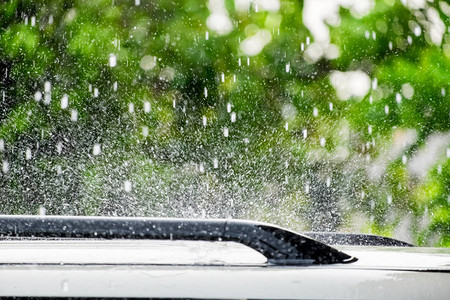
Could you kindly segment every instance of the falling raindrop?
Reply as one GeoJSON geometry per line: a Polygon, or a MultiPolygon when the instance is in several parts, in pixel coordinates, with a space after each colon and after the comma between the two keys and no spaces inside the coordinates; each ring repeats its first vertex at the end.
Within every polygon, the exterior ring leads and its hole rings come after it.
{"type": "Polygon", "coordinates": [[[308,138],[307,137],[307,129],[304,129],[302,130],[303,138],[304,139],[308,138]]]}
{"type": "Polygon", "coordinates": [[[375,207],[375,201],[372,199],[370,202],[370,207],[372,211],[375,207]]]}
{"type": "Polygon", "coordinates": [[[309,193],[310,189],[310,185],[308,184],[309,183],[305,184],[305,193],[309,193]]]}
{"type": "Polygon", "coordinates": [[[396,93],[395,99],[396,97],[396,101],[399,105],[402,101],[402,97],[400,93],[396,93]]]}
{"type": "Polygon", "coordinates": [[[134,103],[130,102],[128,105],[128,110],[130,114],[134,113],[135,110],[134,103]]]}
{"type": "Polygon", "coordinates": [[[242,62],[241,64],[241,58],[239,58],[238,61],[238,66],[241,66],[242,62]]]}
{"type": "Polygon", "coordinates": [[[329,177],[327,177],[326,182],[326,186],[329,187],[330,187],[331,183],[331,178],[329,177]]]}
{"type": "Polygon", "coordinates": [[[372,133],[372,125],[369,125],[368,128],[368,134],[371,135],[372,133]]]}
{"type": "Polygon", "coordinates": [[[208,96],[208,91],[206,87],[204,89],[204,97],[207,98],[208,96]]]}
{"type": "Polygon", "coordinates": [[[113,87],[113,91],[117,91],[118,87],[118,85],[117,80],[115,83],[114,81],[113,87]]]}
{"type": "Polygon", "coordinates": [[[315,106],[313,109],[313,116],[316,117],[318,116],[318,110],[315,106]]]}
{"type": "MultiPolygon", "coordinates": [[[[61,288],[63,292],[68,292],[69,290],[69,285],[68,280],[63,280],[61,283],[61,288]]],[[[135,0],[137,1],[139,0],[135,0]]]]}
{"type": "Polygon", "coordinates": [[[40,205],[39,208],[39,215],[43,216],[46,215],[46,208],[44,206],[40,205]]]}
{"type": "Polygon", "coordinates": [[[388,44],[389,51],[390,50],[394,49],[393,48],[393,43],[390,41],[388,44]]]}
{"type": "Polygon", "coordinates": [[[387,196],[387,201],[388,205],[391,205],[392,203],[392,196],[390,195],[387,196]]]}
{"type": "Polygon", "coordinates": [[[251,58],[247,57],[247,65],[250,66],[250,59],[251,58]]]}
{"type": "Polygon", "coordinates": [[[144,101],[143,106],[144,111],[145,113],[149,113],[151,110],[151,106],[150,102],[146,101],[144,101]]]}
{"type": "Polygon", "coordinates": [[[228,137],[229,135],[229,129],[226,127],[223,128],[223,133],[225,137],[228,137]]]}
{"type": "Polygon", "coordinates": [[[0,139],[0,151],[4,151],[5,145],[4,140],[2,139],[0,139]]]}
{"type": "Polygon", "coordinates": [[[50,93],[51,91],[51,83],[48,81],[47,80],[44,84],[44,92],[46,93],[50,93]]]}
{"type": "Polygon", "coordinates": [[[62,98],[61,99],[61,109],[66,109],[68,106],[69,99],[67,94],[64,94],[62,98]]]}
{"type": "Polygon", "coordinates": [[[413,41],[411,36],[407,36],[407,42],[410,46],[411,45],[413,41]]]}
{"type": "Polygon", "coordinates": [[[142,129],[142,134],[145,138],[146,137],[149,135],[149,128],[147,126],[143,126],[142,129]]]}
{"type": "Polygon", "coordinates": [[[285,67],[286,74],[287,73],[291,72],[290,71],[290,63],[287,63],[285,67]]]}
{"type": "Polygon", "coordinates": [[[140,0],[135,0],[135,6],[139,6],[140,4],[140,0]]]}
{"type": "Polygon", "coordinates": [[[208,40],[209,40],[209,33],[207,30],[205,34],[205,39],[208,40]]]}
{"type": "Polygon", "coordinates": [[[231,121],[233,124],[236,120],[236,114],[237,113],[233,112],[231,114],[231,121]]]}
{"type": "Polygon", "coordinates": [[[199,171],[200,173],[204,173],[205,172],[204,165],[205,164],[201,163],[199,165],[199,171]]]}
{"type": "Polygon", "coordinates": [[[225,82],[225,74],[223,73],[221,73],[221,82],[225,82]]]}
{"type": "Polygon", "coordinates": [[[115,67],[117,63],[117,58],[115,54],[110,54],[109,57],[109,66],[111,67],[115,67]]]}
{"type": "Polygon", "coordinates": [[[26,150],[25,154],[26,160],[30,160],[32,157],[32,153],[31,149],[27,147],[26,150]]]}
{"type": "Polygon", "coordinates": [[[390,114],[389,113],[389,106],[387,105],[386,104],[384,110],[386,115],[390,114]]]}
{"type": "Polygon", "coordinates": [[[94,156],[101,154],[101,145],[97,143],[97,145],[96,143],[93,147],[93,151],[92,152],[94,156]]]}
{"type": "Polygon", "coordinates": [[[71,112],[71,121],[76,122],[78,119],[78,111],[74,109],[72,109],[71,112]]]}
{"type": "Polygon", "coordinates": [[[332,111],[333,111],[333,104],[331,101],[329,104],[329,110],[332,111]]]}
{"type": "Polygon", "coordinates": [[[320,144],[323,148],[325,146],[326,142],[325,138],[321,137],[323,138],[320,138],[320,144]]]}
{"type": "Polygon", "coordinates": [[[58,142],[56,146],[57,153],[59,154],[63,153],[62,152],[63,145],[62,142],[58,142]]]}
{"type": "Polygon", "coordinates": [[[219,164],[219,162],[217,158],[214,158],[213,161],[213,165],[214,169],[217,169],[219,164]]]}
{"type": "Polygon", "coordinates": [[[405,164],[406,164],[407,160],[407,159],[406,155],[403,155],[402,158],[402,163],[405,164]]]}
{"type": "Polygon", "coordinates": [[[99,91],[98,88],[94,88],[94,96],[96,99],[99,95],[99,91]]]}
{"type": "Polygon", "coordinates": [[[236,75],[234,73],[233,77],[233,81],[235,84],[236,80],[236,75]]]}
{"type": "Polygon", "coordinates": [[[207,126],[207,120],[206,116],[202,116],[202,122],[203,126],[207,126]]]}
{"type": "Polygon", "coordinates": [[[288,130],[289,126],[288,127],[288,122],[286,122],[285,125],[285,130],[288,130]]]}
{"type": "Polygon", "coordinates": [[[9,162],[7,160],[3,160],[2,165],[2,172],[6,174],[7,173],[9,172],[9,162]]]}
{"type": "Polygon", "coordinates": [[[40,91],[36,91],[38,92],[35,92],[34,97],[35,101],[39,102],[42,98],[42,93],[40,91]]]}
{"type": "Polygon", "coordinates": [[[416,26],[413,31],[415,36],[420,36],[422,32],[422,31],[420,26],[416,26]]]}
{"type": "Polygon", "coordinates": [[[230,113],[232,108],[231,102],[230,104],[228,101],[227,106],[227,112],[230,113]]]}
{"type": "Polygon", "coordinates": [[[127,192],[131,192],[132,188],[132,182],[129,180],[125,180],[123,184],[124,191],[127,192]]]}

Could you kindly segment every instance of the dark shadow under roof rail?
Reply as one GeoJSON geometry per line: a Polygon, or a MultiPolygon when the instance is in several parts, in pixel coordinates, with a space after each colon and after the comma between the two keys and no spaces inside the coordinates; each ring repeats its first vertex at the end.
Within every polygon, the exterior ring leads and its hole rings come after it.
{"type": "Polygon", "coordinates": [[[243,244],[255,250],[265,256],[269,263],[287,265],[349,263],[357,260],[357,259],[304,235],[268,224],[257,222],[227,219],[209,220],[203,219],[139,218],[90,217],[55,216],[0,216],[0,236],[5,237],[86,238],[125,239],[193,240],[210,241],[231,241],[243,244]]]}

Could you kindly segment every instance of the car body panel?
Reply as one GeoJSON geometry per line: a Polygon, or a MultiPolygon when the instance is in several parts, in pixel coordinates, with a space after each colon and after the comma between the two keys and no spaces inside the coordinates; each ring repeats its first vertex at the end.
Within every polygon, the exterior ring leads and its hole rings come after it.
{"type": "Polygon", "coordinates": [[[278,266],[265,263],[266,259],[260,254],[244,246],[230,242],[117,240],[10,240],[0,242],[0,296],[67,297],[124,297],[245,299],[246,298],[285,299],[447,299],[450,294],[450,249],[407,247],[378,247],[342,246],[338,248],[359,258],[357,262],[349,264],[294,266],[278,266]]]}

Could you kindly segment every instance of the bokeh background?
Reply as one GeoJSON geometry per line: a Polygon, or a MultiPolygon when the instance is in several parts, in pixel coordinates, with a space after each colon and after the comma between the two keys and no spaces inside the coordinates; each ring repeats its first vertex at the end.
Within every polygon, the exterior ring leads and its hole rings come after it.
{"type": "Polygon", "coordinates": [[[0,4],[0,214],[33,214],[227,218],[247,218],[271,222],[298,230],[364,232],[388,235],[421,245],[450,246],[450,8],[448,1],[406,0],[251,0],[169,1],[131,0],[6,0],[0,4]]]}

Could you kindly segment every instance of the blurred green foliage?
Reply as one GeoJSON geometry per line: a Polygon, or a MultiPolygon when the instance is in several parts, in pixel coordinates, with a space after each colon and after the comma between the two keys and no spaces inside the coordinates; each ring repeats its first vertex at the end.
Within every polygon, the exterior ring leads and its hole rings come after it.
{"type": "Polygon", "coordinates": [[[393,0],[377,0],[367,14],[358,17],[351,9],[340,7],[338,24],[329,27],[331,44],[338,53],[335,57],[313,56],[326,48],[327,44],[320,46],[304,23],[306,5],[301,1],[278,1],[280,8],[267,9],[256,0],[241,12],[233,1],[178,1],[8,0],[0,3],[0,157],[2,169],[0,177],[0,214],[34,214],[45,208],[48,214],[256,218],[303,230],[347,230],[381,233],[424,245],[450,246],[450,169],[449,152],[450,130],[450,61],[449,6],[442,1],[427,2],[425,8],[415,9],[393,0]],[[332,79],[336,72],[361,71],[371,79],[365,95],[341,100],[332,79]],[[231,30],[225,33],[211,30],[206,23],[215,8],[211,3],[225,3],[221,12],[232,24],[231,30]],[[254,55],[246,55],[242,44],[262,32],[271,40],[254,55]],[[436,43],[433,34],[433,13],[440,17],[442,42],[436,43]]]}

